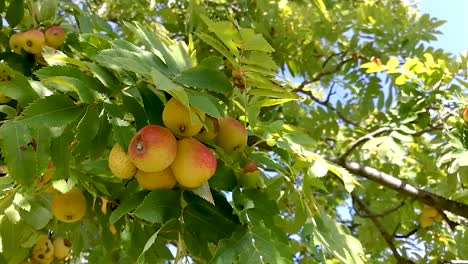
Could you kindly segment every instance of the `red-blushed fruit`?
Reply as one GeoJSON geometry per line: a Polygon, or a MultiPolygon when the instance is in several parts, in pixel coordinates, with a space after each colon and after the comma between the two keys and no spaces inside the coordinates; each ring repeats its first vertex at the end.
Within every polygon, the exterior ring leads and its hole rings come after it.
{"type": "Polygon", "coordinates": [[[247,132],[244,126],[238,121],[230,117],[225,117],[227,118],[222,118],[218,120],[219,128],[218,133],[215,139],[215,143],[225,151],[229,153],[230,152],[242,150],[247,144],[247,132]]]}
{"type": "Polygon", "coordinates": [[[177,149],[177,142],[175,137],[169,129],[156,125],[147,125],[138,131],[131,140],[128,149],[128,153],[136,167],[140,170],[147,172],[156,172],[161,171],[169,167],[176,157],[177,149]]]}
{"type": "Polygon", "coordinates": [[[59,47],[64,43],[65,39],[65,32],[62,27],[58,26],[52,26],[48,28],[47,28],[44,35],[45,35],[45,39],[46,45],[54,48],[58,48],[59,47]]]}
{"type": "Polygon", "coordinates": [[[258,170],[257,164],[253,161],[249,161],[244,165],[243,170],[244,173],[254,172],[258,170]]]}
{"type": "Polygon", "coordinates": [[[14,53],[21,54],[22,48],[23,50],[24,40],[24,34],[23,32],[19,32],[12,35],[9,40],[9,45],[11,49],[14,53]]]}
{"type": "Polygon", "coordinates": [[[70,223],[78,221],[85,215],[86,211],[86,199],[82,192],[78,188],[74,187],[69,192],[65,193],[56,193],[52,200],[51,205],[52,213],[56,219],[66,223],[70,223]]]}
{"type": "Polygon", "coordinates": [[[191,138],[183,138],[177,142],[177,156],[171,166],[172,171],[178,183],[187,188],[195,188],[207,181],[213,176],[216,170],[217,162],[215,157],[210,149],[195,139],[191,138]]]}
{"type": "Polygon", "coordinates": [[[177,182],[172,172],[171,168],[167,168],[163,170],[158,172],[145,172],[138,169],[136,176],[138,183],[142,188],[146,190],[167,189],[171,189],[175,186],[177,182]]]}
{"type": "Polygon", "coordinates": [[[463,119],[466,124],[468,124],[468,108],[465,108],[463,112],[463,119]]]}
{"type": "Polygon", "coordinates": [[[38,54],[42,52],[42,48],[45,43],[45,39],[44,35],[41,31],[36,29],[37,30],[30,30],[23,33],[23,49],[27,52],[33,54],[38,54]]]}
{"type": "Polygon", "coordinates": [[[202,126],[202,122],[205,118],[205,115],[206,114],[194,107],[190,107],[190,110],[181,103],[175,98],[173,96],[166,104],[163,111],[162,115],[162,119],[165,126],[169,129],[176,135],[182,137],[190,137],[195,135],[200,132],[202,126]]]}

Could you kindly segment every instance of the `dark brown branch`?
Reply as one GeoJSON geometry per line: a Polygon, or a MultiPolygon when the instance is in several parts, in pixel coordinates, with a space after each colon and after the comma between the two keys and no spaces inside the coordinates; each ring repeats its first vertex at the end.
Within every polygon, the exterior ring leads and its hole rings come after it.
{"type": "MultiPolygon", "coordinates": [[[[396,248],[395,243],[394,245],[393,237],[390,233],[386,231],[385,227],[383,225],[376,216],[372,216],[370,218],[388,245],[398,263],[400,264],[415,263],[401,256],[396,248]]],[[[374,215],[365,202],[361,200],[355,192],[352,192],[351,194],[354,202],[360,207],[356,210],[356,214],[360,216],[365,214],[366,215],[370,216],[370,215],[374,215]],[[364,214],[361,213],[361,209],[363,213],[364,211],[364,214]]]]}
{"type": "Polygon", "coordinates": [[[424,190],[418,188],[406,183],[403,181],[389,174],[383,172],[371,167],[362,165],[356,162],[350,161],[344,161],[337,157],[327,157],[327,160],[343,167],[352,173],[366,178],[410,197],[412,197],[421,202],[442,211],[446,210],[454,214],[468,219],[468,205],[455,201],[446,198],[424,190]]]}
{"type": "Polygon", "coordinates": [[[398,210],[399,209],[403,206],[404,206],[406,200],[406,196],[405,199],[403,199],[401,203],[394,207],[386,210],[382,212],[378,213],[364,214],[359,215],[360,217],[365,218],[369,218],[382,217],[387,215],[398,210]]]}
{"type": "Polygon", "coordinates": [[[418,231],[418,228],[415,228],[408,233],[404,235],[396,235],[395,233],[394,237],[400,239],[404,239],[408,238],[414,234],[418,231]]]}
{"type": "Polygon", "coordinates": [[[361,137],[355,141],[349,146],[345,152],[339,159],[346,160],[349,155],[351,155],[354,150],[363,144],[367,141],[375,137],[393,130],[389,127],[383,127],[361,137]]]}
{"type": "MultiPolygon", "coordinates": [[[[340,70],[342,66],[343,66],[354,59],[350,58],[345,60],[344,60],[337,64],[333,70],[325,71],[317,74],[312,78],[308,80],[305,80],[295,89],[292,91],[295,92],[302,91],[305,86],[309,84],[320,80],[325,76],[336,73],[340,70]]],[[[329,57],[332,57],[338,54],[333,54],[333,55],[329,57]]]]}

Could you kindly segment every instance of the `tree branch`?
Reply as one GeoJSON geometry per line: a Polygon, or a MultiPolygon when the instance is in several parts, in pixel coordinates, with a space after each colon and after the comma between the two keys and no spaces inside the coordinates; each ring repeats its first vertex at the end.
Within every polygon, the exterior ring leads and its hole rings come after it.
{"type": "Polygon", "coordinates": [[[370,216],[371,221],[372,221],[381,234],[384,239],[388,245],[398,263],[401,264],[414,263],[414,262],[405,258],[400,255],[393,241],[393,236],[385,230],[385,228],[381,222],[379,220],[377,216],[372,216],[376,214],[371,212],[371,211],[368,206],[365,202],[361,200],[355,192],[352,192],[351,195],[353,199],[353,201],[357,203],[359,207],[360,211],[355,208],[357,215],[361,216],[360,210],[361,210],[366,214],[364,215],[370,216]]]}
{"type": "Polygon", "coordinates": [[[358,215],[363,218],[371,218],[382,217],[387,215],[398,210],[399,209],[405,204],[406,199],[407,198],[403,199],[401,203],[398,205],[392,208],[391,208],[379,213],[363,214],[358,215]]]}
{"type": "Polygon", "coordinates": [[[343,167],[352,173],[366,178],[382,185],[420,201],[421,202],[437,209],[441,211],[445,210],[462,217],[468,219],[468,205],[455,201],[446,198],[424,190],[418,188],[406,183],[403,181],[389,174],[383,172],[371,167],[362,165],[356,162],[350,161],[344,161],[337,157],[326,157],[327,160],[343,167]]]}
{"type": "Polygon", "coordinates": [[[351,143],[343,155],[339,158],[343,160],[343,161],[346,160],[349,155],[351,155],[354,150],[363,144],[367,141],[375,137],[393,130],[389,127],[383,127],[361,137],[352,143],[351,143]]]}

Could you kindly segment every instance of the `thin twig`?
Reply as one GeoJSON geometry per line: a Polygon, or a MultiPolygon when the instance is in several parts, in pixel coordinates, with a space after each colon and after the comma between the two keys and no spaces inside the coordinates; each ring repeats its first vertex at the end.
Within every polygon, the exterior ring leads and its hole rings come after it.
{"type": "Polygon", "coordinates": [[[405,197],[400,204],[395,207],[388,209],[382,212],[378,213],[366,214],[368,215],[361,214],[360,217],[364,218],[381,217],[385,216],[391,213],[396,211],[402,207],[403,206],[404,206],[406,199],[406,197],[405,197]]]}
{"type": "Polygon", "coordinates": [[[393,130],[389,127],[383,127],[361,137],[352,143],[351,143],[347,149],[340,157],[343,161],[347,159],[349,155],[351,155],[354,150],[363,144],[367,141],[375,137],[393,130]]]}

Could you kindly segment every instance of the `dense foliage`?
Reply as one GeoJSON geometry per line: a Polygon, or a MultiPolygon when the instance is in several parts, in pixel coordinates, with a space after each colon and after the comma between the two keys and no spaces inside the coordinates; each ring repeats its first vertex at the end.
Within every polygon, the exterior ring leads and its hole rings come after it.
{"type": "MultiPolygon", "coordinates": [[[[450,54],[430,46],[443,22],[419,12],[416,5],[400,0],[334,1],[330,0],[272,1],[263,0],[215,1],[115,1],[1,0],[0,125],[1,170],[0,187],[0,263],[20,263],[40,252],[39,244],[47,248],[60,237],[72,242],[72,251],[64,255],[66,263],[155,263],[191,261],[198,263],[406,263],[438,263],[443,260],[468,259],[468,122],[468,110],[464,121],[463,110],[468,107],[468,54],[450,54]],[[248,145],[240,151],[229,152],[211,141],[205,142],[217,159],[216,173],[209,181],[210,189],[187,189],[179,185],[171,189],[143,190],[135,179],[121,179],[112,175],[108,161],[109,153],[116,142],[126,150],[134,134],[148,124],[163,125],[162,112],[170,97],[176,98],[185,106],[191,105],[213,118],[232,117],[240,121],[248,130],[248,145]],[[58,24],[66,33],[65,44],[57,46],[50,40],[43,43],[41,53],[35,53],[32,46],[17,50],[11,47],[11,37],[16,33],[39,29],[44,31],[58,24]],[[84,217],[73,223],[58,219],[51,204],[57,195],[75,192],[84,194],[85,207],[69,206],[84,217]]],[[[83,199],[77,194],[74,201],[83,199]]]]}

